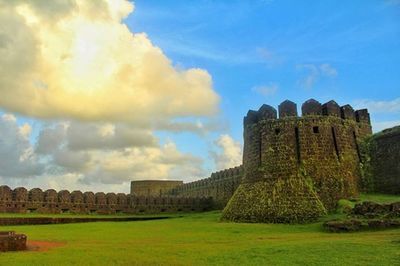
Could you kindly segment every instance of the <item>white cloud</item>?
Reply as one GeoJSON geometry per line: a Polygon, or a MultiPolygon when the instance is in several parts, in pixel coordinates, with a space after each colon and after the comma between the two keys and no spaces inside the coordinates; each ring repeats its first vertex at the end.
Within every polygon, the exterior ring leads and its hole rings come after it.
{"type": "Polygon", "coordinates": [[[321,64],[319,67],[321,74],[329,77],[336,77],[337,75],[337,70],[331,66],[329,65],[331,64],[321,64]]]}
{"type": "Polygon", "coordinates": [[[222,134],[214,143],[219,149],[217,152],[213,151],[210,152],[214,160],[217,170],[222,170],[228,168],[237,166],[242,164],[242,148],[240,143],[236,141],[226,134],[222,134]]]}
{"type": "Polygon", "coordinates": [[[372,121],[372,127],[374,132],[379,132],[385,129],[400,125],[400,120],[394,120],[390,121],[384,121],[376,122],[372,121]]]}
{"type": "Polygon", "coordinates": [[[368,108],[369,112],[372,113],[400,113],[400,97],[392,100],[386,101],[382,101],[367,99],[362,99],[353,101],[353,106],[357,109],[368,108]]]}
{"type": "Polygon", "coordinates": [[[73,150],[107,149],[119,149],[127,147],[153,146],[157,146],[157,140],[149,130],[136,129],[135,127],[120,123],[116,124],[104,123],[87,123],[71,122],[68,128],[66,135],[69,148],[73,150]],[[90,134],[85,134],[82,132],[90,132],[90,134]]]}
{"type": "Polygon", "coordinates": [[[18,126],[16,118],[13,115],[5,114],[0,117],[0,176],[12,178],[31,177],[42,174],[44,170],[44,166],[39,161],[29,141],[30,133],[30,128],[28,125],[18,126]]]}
{"type": "Polygon", "coordinates": [[[267,85],[256,86],[252,88],[252,91],[257,93],[263,96],[271,96],[275,94],[278,90],[279,86],[277,83],[270,83],[267,85]]]}
{"type": "Polygon", "coordinates": [[[80,120],[103,121],[125,121],[136,122],[150,119],[156,121],[185,116],[207,116],[215,114],[218,109],[219,97],[212,88],[211,76],[205,70],[193,68],[185,70],[177,69],[158,47],[154,46],[145,33],[132,33],[122,21],[127,16],[134,10],[133,3],[123,0],[102,0],[96,1],[70,0],[44,1],[12,1],[0,0],[0,23],[2,27],[0,38],[0,65],[8,67],[0,68],[0,106],[9,111],[42,118],[72,118],[80,120]]]}
{"type": "Polygon", "coordinates": [[[325,63],[323,64],[318,65],[312,64],[301,64],[296,66],[296,69],[302,71],[306,71],[308,74],[299,81],[300,85],[306,88],[312,88],[317,81],[322,77],[335,78],[338,74],[337,70],[330,65],[330,64],[325,63]]]}
{"type": "Polygon", "coordinates": [[[34,145],[30,145],[30,126],[26,124],[19,127],[17,119],[12,115],[3,115],[0,120],[0,134],[3,138],[0,142],[0,181],[9,184],[18,184],[17,179],[21,177],[35,177],[25,181],[24,186],[31,186],[39,183],[41,188],[50,185],[55,185],[52,179],[67,185],[67,188],[85,187],[94,190],[104,188],[103,184],[108,184],[122,191],[120,185],[128,183],[132,180],[145,179],[174,179],[185,180],[202,177],[208,174],[203,170],[203,160],[197,156],[179,151],[175,144],[169,140],[162,146],[150,131],[139,131],[126,125],[109,123],[91,123],[85,124],[75,121],[61,122],[47,126],[41,129],[34,145]],[[63,177],[69,180],[60,181],[63,177]]]}

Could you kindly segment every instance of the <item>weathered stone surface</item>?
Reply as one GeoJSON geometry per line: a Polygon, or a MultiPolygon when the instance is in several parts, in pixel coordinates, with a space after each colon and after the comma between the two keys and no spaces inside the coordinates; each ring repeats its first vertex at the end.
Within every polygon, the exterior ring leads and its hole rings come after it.
{"type": "Polygon", "coordinates": [[[400,227],[400,202],[397,202],[385,204],[381,204],[374,202],[366,201],[361,203],[356,204],[349,215],[353,218],[342,220],[338,220],[328,221],[323,224],[324,228],[331,232],[349,232],[365,230],[370,230],[391,228],[395,228],[400,227]]]}
{"type": "Polygon", "coordinates": [[[335,233],[342,232],[352,232],[359,231],[362,229],[363,225],[362,221],[355,219],[352,219],[348,220],[340,220],[328,221],[323,224],[323,227],[327,230],[331,232],[337,232],[335,233]]]}
{"type": "Polygon", "coordinates": [[[237,222],[274,223],[302,223],[314,221],[319,217],[325,214],[326,210],[316,194],[303,178],[291,178],[289,179],[281,179],[275,180],[269,179],[260,181],[253,183],[242,183],[235,192],[232,198],[228,203],[223,212],[222,220],[228,220],[237,222]]]}
{"type": "Polygon", "coordinates": [[[365,220],[353,219],[349,219],[347,220],[338,220],[328,221],[323,224],[324,229],[330,232],[338,233],[345,232],[352,232],[370,230],[374,230],[394,228],[400,228],[400,219],[369,219],[365,220]]]}
{"type": "MultiPolygon", "coordinates": [[[[227,220],[252,222],[256,221],[269,222],[300,222],[311,221],[318,216],[335,209],[338,200],[357,196],[360,179],[360,157],[358,147],[358,142],[370,133],[370,124],[358,123],[353,119],[342,119],[339,105],[332,100],[321,107],[323,115],[319,114],[320,104],[312,99],[303,104],[303,117],[286,117],[282,119],[259,119],[257,123],[244,126],[244,147],[243,162],[244,174],[241,184],[223,211],[223,218],[227,220]],[[322,202],[321,208],[311,208],[316,206],[316,202],[322,202]],[[273,191],[265,189],[267,186],[273,191]]],[[[348,116],[348,106],[345,111],[348,116]]],[[[269,106],[263,109],[270,110],[269,106]]]]}
{"type": "Polygon", "coordinates": [[[154,196],[158,197],[166,194],[171,190],[181,185],[183,185],[183,181],[169,180],[141,180],[139,181],[132,181],[131,184],[131,194],[138,196],[154,196]]]}
{"type": "Polygon", "coordinates": [[[400,125],[383,131],[374,135],[362,144],[364,156],[363,167],[365,189],[370,191],[383,193],[396,194],[400,194],[400,125]]]}
{"type": "Polygon", "coordinates": [[[370,116],[367,109],[361,109],[356,111],[355,112],[356,120],[357,122],[361,122],[365,123],[370,124],[370,116]]]}
{"type": "Polygon", "coordinates": [[[113,205],[117,204],[117,195],[114,193],[108,193],[106,194],[107,204],[109,205],[113,205]]]}
{"type": "Polygon", "coordinates": [[[322,107],[321,103],[313,99],[310,99],[308,100],[302,104],[302,116],[313,115],[322,115],[322,107]]]}
{"type": "Polygon", "coordinates": [[[70,203],[71,201],[70,192],[67,190],[60,190],[62,191],[58,192],[58,202],[63,203],[70,203]]]}
{"type": "Polygon", "coordinates": [[[259,108],[258,113],[258,120],[273,119],[277,119],[277,112],[275,108],[269,105],[264,104],[259,108]]]}
{"type": "Polygon", "coordinates": [[[13,192],[12,191],[9,186],[4,185],[2,186],[0,186],[0,201],[6,202],[11,201],[12,201],[13,192]]]}
{"type": "Polygon", "coordinates": [[[341,113],[341,117],[344,119],[349,119],[354,120],[356,119],[354,110],[351,106],[347,104],[348,105],[345,105],[341,107],[340,106],[341,113]]]}
{"type": "Polygon", "coordinates": [[[44,200],[44,195],[43,191],[39,188],[34,188],[29,191],[29,200],[33,202],[43,202],[44,200]]]}
{"type": "MultiPolygon", "coordinates": [[[[210,196],[206,196],[205,190],[201,193],[196,194],[196,196],[185,195],[178,195],[150,196],[148,197],[144,196],[126,195],[122,193],[109,193],[97,192],[99,193],[75,191],[71,193],[65,190],[58,192],[52,189],[47,190],[43,193],[40,189],[33,189],[28,193],[25,188],[18,188],[13,191],[8,186],[2,186],[0,189],[0,212],[12,212],[25,213],[29,212],[50,213],[59,213],[66,212],[87,214],[85,213],[111,214],[119,212],[128,213],[148,213],[204,211],[213,209],[214,204],[210,196]]],[[[200,190],[200,185],[196,187],[200,190]]],[[[196,193],[188,193],[193,195],[196,193]]]]}
{"type": "Polygon", "coordinates": [[[21,202],[26,201],[28,198],[28,192],[26,188],[22,187],[17,187],[19,188],[15,188],[13,192],[13,200],[19,202],[17,201],[21,202]]]}
{"type": "Polygon", "coordinates": [[[258,112],[253,110],[249,110],[247,114],[244,118],[243,122],[244,126],[256,123],[258,122],[258,112]]]}
{"type": "Polygon", "coordinates": [[[297,106],[294,102],[287,100],[283,101],[278,107],[279,113],[279,118],[290,117],[294,116],[295,118],[297,115],[297,106]]]}
{"type": "Polygon", "coordinates": [[[80,204],[84,202],[84,200],[83,193],[80,191],[73,191],[71,194],[71,202],[75,204],[80,204]]]}
{"type": "Polygon", "coordinates": [[[58,196],[57,192],[53,189],[50,189],[45,191],[45,197],[44,195],[45,202],[50,203],[54,203],[58,201],[58,196]]]}
{"type": "Polygon", "coordinates": [[[213,207],[217,209],[223,209],[239,185],[241,181],[243,174],[243,166],[238,166],[240,167],[236,167],[212,173],[210,177],[208,178],[184,184],[172,190],[171,194],[175,195],[193,197],[202,197],[206,198],[213,197],[213,207]]]}
{"type": "Polygon", "coordinates": [[[95,204],[95,194],[92,192],[84,192],[83,195],[84,199],[84,203],[92,205],[93,204],[95,204]]]}
{"type": "Polygon", "coordinates": [[[322,114],[325,115],[341,117],[341,111],[339,105],[333,100],[330,101],[322,105],[322,114]]]}
{"type": "Polygon", "coordinates": [[[26,235],[22,234],[17,234],[16,235],[14,231],[0,231],[0,252],[13,251],[19,251],[26,250],[26,243],[27,239],[26,235]]]}
{"type": "Polygon", "coordinates": [[[368,201],[364,201],[366,202],[359,203],[354,206],[352,213],[353,215],[358,216],[369,218],[384,217],[400,217],[400,202],[396,202],[388,204],[381,204],[373,202],[368,201]]]}

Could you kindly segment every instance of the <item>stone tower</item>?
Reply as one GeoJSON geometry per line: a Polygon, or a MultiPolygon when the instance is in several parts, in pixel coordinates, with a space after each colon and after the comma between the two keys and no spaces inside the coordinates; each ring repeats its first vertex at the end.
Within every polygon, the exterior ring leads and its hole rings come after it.
{"type": "Polygon", "coordinates": [[[302,117],[297,117],[297,105],[290,101],[284,101],[279,106],[279,119],[277,119],[277,111],[272,106],[264,105],[257,111],[250,110],[244,119],[244,150],[243,159],[244,175],[241,183],[223,211],[223,219],[233,221],[290,223],[305,222],[314,220],[335,207],[338,199],[351,197],[357,195],[360,178],[360,157],[358,142],[367,135],[371,134],[369,115],[366,109],[355,111],[349,104],[341,107],[333,100],[321,105],[318,101],[311,99],[302,104],[302,117]]]}

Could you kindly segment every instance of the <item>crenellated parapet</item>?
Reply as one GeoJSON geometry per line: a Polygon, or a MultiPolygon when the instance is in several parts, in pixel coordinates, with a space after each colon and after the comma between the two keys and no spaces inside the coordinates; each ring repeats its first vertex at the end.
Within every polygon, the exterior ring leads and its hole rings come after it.
{"type": "MultiPolygon", "coordinates": [[[[370,117],[367,109],[354,110],[351,105],[348,104],[340,106],[333,100],[327,102],[322,104],[313,99],[311,99],[304,102],[301,107],[302,113],[302,117],[315,116],[331,116],[343,119],[354,120],[357,122],[367,124],[370,126],[370,117]]],[[[253,110],[249,110],[247,114],[244,118],[244,126],[255,124],[263,120],[272,120],[288,118],[299,118],[297,112],[297,106],[293,101],[286,100],[278,106],[279,113],[279,117],[276,109],[269,105],[263,104],[257,111],[253,110]]]]}
{"type": "Polygon", "coordinates": [[[360,158],[359,144],[361,140],[372,133],[368,111],[364,109],[354,111],[349,104],[341,106],[332,100],[322,104],[312,98],[301,105],[302,115],[298,117],[297,106],[294,102],[287,100],[278,105],[278,113],[274,107],[264,104],[256,111],[250,110],[244,118],[244,146],[243,163],[244,173],[242,182],[224,212],[225,218],[230,220],[288,222],[314,219],[326,211],[334,209],[338,199],[357,195],[360,178],[360,158]],[[281,208],[286,209],[292,205],[292,214],[283,216],[277,210],[281,208]],[[304,206],[303,211],[296,205],[302,202],[304,206]],[[272,199],[278,195],[282,197],[282,201],[272,199]],[[242,210],[248,210],[249,214],[244,214],[242,210]],[[318,205],[322,208],[313,208],[318,205]]]}
{"type": "Polygon", "coordinates": [[[210,177],[181,185],[171,190],[170,194],[182,196],[197,197],[212,197],[214,204],[214,208],[218,209],[222,209],[226,204],[229,200],[240,183],[243,175],[243,168],[244,167],[240,166],[235,167],[212,173],[210,177]]]}
{"type": "Polygon", "coordinates": [[[43,192],[40,188],[34,188],[28,191],[26,188],[20,187],[13,190],[9,187],[4,185],[0,187],[0,212],[25,213],[29,212],[48,213],[66,213],[64,212],[86,214],[93,213],[104,214],[127,213],[150,213],[173,212],[186,211],[184,212],[210,210],[212,207],[212,199],[204,197],[197,197],[165,195],[161,196],[136,196],[131,194],[117,193],[119,194],[98,192],[97,193],[76,191],[70,192],[66,190],[57,191],[53,189],[49,189],[43,192]]]}

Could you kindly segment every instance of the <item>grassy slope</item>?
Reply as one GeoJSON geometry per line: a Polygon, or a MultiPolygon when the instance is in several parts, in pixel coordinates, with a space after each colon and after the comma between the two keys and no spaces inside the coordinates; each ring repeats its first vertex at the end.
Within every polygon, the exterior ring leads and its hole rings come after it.
{"type": "MultiPolygon", "coordinates": [[[[207,264],[230,265],[345,265],[400,265],[400,229],[383,231],[345,234],[332,234],[323,232],[320,223],[305,225],[239,224],[218,222],[221,212],[209,212],[211,213],[193,214],[176,219],[139,222],[113,222],[78,224],[1,227],[0,230],[10,229],[28,234],[28,239],[34,240],[66,242],[65,246],[55,248],[45,252],[14,252],[0,254],[0,265],[113,265],[117,264],[130,265],[138,264],[175,265],[202,265],[207,264]]],[[[400,197],[372,196],[368,195],[361,198],[377,199],[385,201],[400,200],[400,197]]]]}

